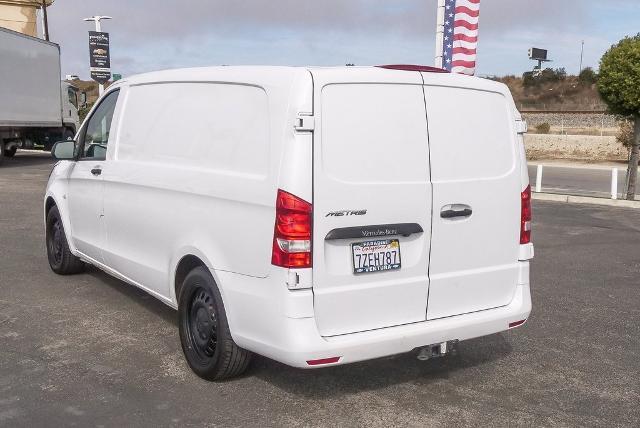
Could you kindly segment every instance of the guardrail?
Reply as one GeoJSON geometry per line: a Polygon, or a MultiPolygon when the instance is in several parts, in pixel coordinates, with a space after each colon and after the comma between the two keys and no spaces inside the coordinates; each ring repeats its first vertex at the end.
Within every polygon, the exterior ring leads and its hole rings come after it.
{"type": "MultiPolygon", "coordinates": [[[[613,166],[610,170],[610,199],[617,200],[619,196],[618,188],[619,174],[619,168],[613,166]]],[[[535,186],[533,190],[536,193],[543,193],[543,181],[544,165],[538,164],[536,169],[535,186]]],[[[624,189],[622,193],[626,193],[626,184],[624,189]]],[[[588,188],[583,190],[588,191],[588,188]]],[[[589,169],[588,167],[583,169],[589,169]]],[[[552,168],[554,166],[549,166],[552,168]]]]}

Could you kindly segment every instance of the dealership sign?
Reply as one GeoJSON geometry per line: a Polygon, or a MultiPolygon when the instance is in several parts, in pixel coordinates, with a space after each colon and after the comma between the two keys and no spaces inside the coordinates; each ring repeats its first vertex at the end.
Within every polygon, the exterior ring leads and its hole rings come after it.
{"type": "Polygon", "coordinates": [[[102,84],[106,83],[111,78],[110,65],[109,38],[109,34],[104,32],[89,31],[90,70],[91,76],[92,79],[102,84]]]}

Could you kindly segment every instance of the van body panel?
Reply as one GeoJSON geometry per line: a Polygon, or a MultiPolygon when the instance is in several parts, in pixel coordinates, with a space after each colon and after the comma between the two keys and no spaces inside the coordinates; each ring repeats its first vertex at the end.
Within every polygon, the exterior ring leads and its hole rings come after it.
{"type": "Polygon", "coordinates": [[[314,214],[313,281],[315,319],[321,336],[333,336],[415,322],[424,321],[429,283],[428,270],[431,212],[431,192],[429,180],[428,140],[422,83],[419,73],[395,72],[355,68],[351,73],[336,73],[330,70],[313,70],[315,95],[314,168],[314,214]],[[352,244],[371,240],[366,236],[344,239],[325,239],[332,230],[353,227],[414,223],[420,225],[423,231],[409,236],[391,235],[379,236],[375,239],[392,238],[400,241],[401,270],[355,274],[352,258],[352,244]]]}
{"type": "Polygon", "coordinates": [[[290,102],[295,81],[311,79],[307,71],[290,69],[284,76],[277,70],[266,70],[264,75],[251,81],[239,79],[237,75],[223,68],[220,73],[204,77],[200,70],[193,70],[193,75],[159,82],[136,81],[128,82],[128,91],[124,105],[125,116],[118,131],[117,144],[110,145],[112,160],[104,169],[105,197],[105,219],[108,229],[105,257],[109,265],[136,281],[144,282],[152,289],[166,296],[172,295],[169,267],[176,248],[193,246],[206,253],[214,269],[265,278],[269,269],[274,217],[273,209],[284,144],[294,138],[293,127],[297,100],[290,102]]]}
{"type": "MultiPolygon", "coordinates": [[[[281,316],[282,311],[277,313],[257,311],[251,313],[252,323],[259,326],[259,333],[234,335],[234,340],[242,347],[294,367],[307,369],[314,368],[305,363],[311,359],[340,357],[338,364],[345,364],[409,352],[423,346],[453,340],[467,340],[504,331],[509,329],[509,323],[527,319],[531,310],[530,286],[528,282],[516,287],[512,301],[508,305],[497,308],[432,320],[361,332],[330,337],[321,337],[315,318],[294,318],[281,316]]],[[[521,276],[528,276],[528,262],[520,262],[521,276]]],[[[269,303],[265,302],[263,307],[272,307],[283,302],[274,298],[269,303]]],[[[265,292],[265,299],[270,299],[265,292]]]]}
{"type": "Polygon", "coordinates": [[[428,118],[432,168],[433,202],[434,211],[430,266],[430,286],[428,308],[428,320],[507,305],[512,300],[518,281],[521,175],[515,120],[511,108],[510,98],[496,88],[485,90],[427,85],[425,91],[428,118]],[[442,211],[452,204],[469,207],[471,214],[467,217],[443,218],[442,211]]]}

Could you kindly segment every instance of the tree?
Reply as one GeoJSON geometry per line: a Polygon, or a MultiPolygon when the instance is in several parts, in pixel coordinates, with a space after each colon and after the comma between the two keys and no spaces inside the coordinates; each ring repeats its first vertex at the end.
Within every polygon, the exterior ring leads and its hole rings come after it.
{"type": "Polygon", "coordinates": [[[640,156],[640,33],[633,37],[627,37],[611,47],[603,56],[600,63],[600,71],[598,79],[598,91],[612,113],[634,121],[634,136],[631,147],[629,160],[628,175],[629,186],[626,199],[635,200],[638,164],[640,156]]]}

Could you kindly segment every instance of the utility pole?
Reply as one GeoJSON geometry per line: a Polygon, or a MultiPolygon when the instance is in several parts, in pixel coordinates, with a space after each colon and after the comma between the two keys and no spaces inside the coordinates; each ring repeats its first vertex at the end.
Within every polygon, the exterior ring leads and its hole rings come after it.
{"type": "Polygon", "coordinates": [[[42,0],[42,4],[43,22],[43,27],[44,37],[46,41],[50,41],[49,34],[48,26],[47,7],[46,0],[42,0]]]}
{"type": "MultiPolygon", "coordinates": [[[[101,32],[101,25],[100,21],[103,19],[112,19],[112,17],[108,16],[93,16],[89,18],[84,18],[84,21],[94,21],[95,25],[95,31],[97,32],[101,32]]],[[[100,97],[103,94],[104,90],[104,85],[101,83],[99,83],[99,93],[100,97]]]]}
{"type": "Polygon", "coordinates": [[[580,61],[580,66],[578,76],[582,71],[583,60],[584,48],[584,40],[582,40],[581,52],[580,61]]]}
{"type": "Polygon", "coordinates": [[[437,17],[436,37],[435,58],[435,67],[439,68],[443,68],[443,59],[444,37],[445,12],[446,2],[445,0],[438,0],[437,17]]]}

